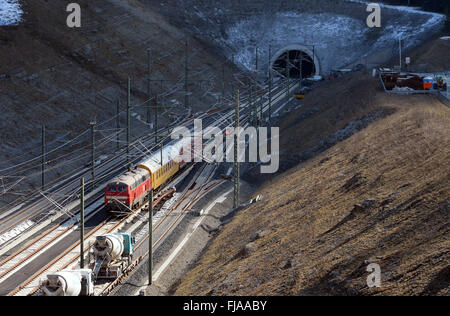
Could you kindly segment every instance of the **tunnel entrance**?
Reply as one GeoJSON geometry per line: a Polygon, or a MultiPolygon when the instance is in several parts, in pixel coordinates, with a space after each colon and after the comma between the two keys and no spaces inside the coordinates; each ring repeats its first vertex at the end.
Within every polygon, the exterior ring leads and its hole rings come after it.
{"type": "Polygon", "coordinates": [[[272,65],[273,74],[285,77],[289,74],[290,78],[296,79],[303,78],[307,78],[311,77],[315,75],[317,70],[314,62],[311,56],[307,53],[303,51],[299,50],[288,50],[283,53],[276,59],[272,65]]]}

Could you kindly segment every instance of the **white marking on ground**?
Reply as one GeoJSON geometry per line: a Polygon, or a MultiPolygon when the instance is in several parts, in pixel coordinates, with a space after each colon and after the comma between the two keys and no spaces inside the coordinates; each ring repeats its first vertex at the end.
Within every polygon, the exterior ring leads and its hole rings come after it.
{"type": "Polygon", "coordinates": [[[33,221],[29,220],[26,221],[16,226],[7,232],[1,235],[0,238],[0,246],[14,238],[18,236],[23,232],[31,227],[36,224],[33,221]]]}
{"type": "Polygon", "coordinates": [[[197,229],[201,224],[206,216],[216,204],[221,203],[222,203],[226,200],[226,196],[232,192],[232,189],[231,189],[218,198],[212,203],[209,206],[204,212],[203,216],[194,224],[192,232],[188,233],[184,239],[183,240],[172,253],[169,257],[162,265],[157,271],[154,275],[154,280],[157,280],[159,277],[164,271],[172,262],[187,242],[192,236],[197,229]]]}

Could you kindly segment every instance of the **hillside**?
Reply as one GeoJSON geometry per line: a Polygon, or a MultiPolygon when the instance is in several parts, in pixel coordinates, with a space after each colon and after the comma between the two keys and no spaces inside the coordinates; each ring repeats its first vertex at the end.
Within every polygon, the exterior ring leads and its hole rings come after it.
{"type": "Polygon", "coordinates": [[[389,49],[389,56],[393,47],[397,47],[399,38],[403,39],[405,47],[414,47],[435,34],[439,34],[445,22],[445,16],[441,14],[426,12],[409,8],[389,6],[383,6],[382,28],[367,28],[367,1],[335,0],[289,0],[279,1],[267,0],[253,1],[231,0],[227,1],[215,0],[192,0],[188,2],[177,0],[139,0],[144,3],[149,3],[160,13],[175,24],[219,47],[230,59],[234,56],[235,61],[241,68],[253,71],[257,62],[261,72],[266,73],[270,54],[273,59],[288,45],[297,44],[304,44],[317,55],[322,75],[328,75],[330,70],[340,68],[359,60],[389,49]],[[258,49],[258,63],[255,54],[255,45],[258,49]],[[273,50],[269,54],[269,47],[273,50]]]}
{"type": "Polygon", "coordinates": [[[411,55],[411,59],[412,63],[411,66],[413,70],[417,69],[423,71],[440,71],[445,70],[450,71],[450,40],[446,40],[437,38],[439,39],[432,40],[425,43],[418,48],[414,50],[411,55]]]}
{"type": "Polygon", "coordinates": [[[324,84],[308,96],[303,107],[290,114],[283,122],[281,145],[284,172],[264,184],[258,193],[263,195],[263,201],[243,210],[229,223],[225,225],[194,268],[183,278],[176,290],[177,295],[449,295],[450,229],[450,138],[450,110],[432,96],[388,96],[382,92],[377,81],[366,74],[357,74],[324,84]],[[368,263],[378,263],[382,271],[382,288],[369,289],[366,284],[368,263]]]}
{"type": "Polygon", "coordinates": [[[448,34],[450,31],[450,4],[448,1],[438,0],[431,0],[426,1],[420,0],[385,0],[381,1],[389,4],[407,6],[420,7],[424,10],[442,13],[447,15],[447,19],[445,27],[443,30],[443,34],[448,34]]]}

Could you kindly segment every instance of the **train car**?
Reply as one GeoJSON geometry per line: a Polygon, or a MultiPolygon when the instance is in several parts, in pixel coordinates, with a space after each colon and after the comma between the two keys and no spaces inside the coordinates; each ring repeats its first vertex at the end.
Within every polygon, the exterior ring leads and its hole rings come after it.
{"type": "Polygon", "coordinates": [[[177,147],[172,146],[174,145],[170,145],[165,147],[160,151],[156,152],[147,159],[140,163],[136,168],[147,171],[150,175],[152,184],[152,189],[155,190],[159,189],[159,187],[165,183],[171,178],[180,170],[181,163],[176,161],[179,161],[180,157],[180,152],[177,147]]]}
{"type": "Polygon", "coordinates": [[[134,240],[130,234],[126,233],[118,233],[114,234],[109,234],[97,236],[92,248],[92,252],[89,253],[89,264],[93,272],[93,277],[95,280],[102,279],[115,279],[123,275],[124,271],[130,266],[133,256],[133,246],[134,240]]]}
{"type": "Polygon", "coordinates": [[[39,287],[43,296],[92,296],[94,293],[94,288],[92,270],[88,269],[83,269],[81,270],[65,270],[51,274],[48,274],[45,279],[40,281],[39,287]]]}

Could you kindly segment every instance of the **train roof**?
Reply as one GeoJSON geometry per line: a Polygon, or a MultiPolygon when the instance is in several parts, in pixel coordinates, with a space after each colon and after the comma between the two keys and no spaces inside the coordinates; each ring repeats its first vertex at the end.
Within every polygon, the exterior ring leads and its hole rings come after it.
{"type": "Polygon", "coordinates": [[[178,147],[170,145],[163,147],[161,154],[161,150],[156,151],[151,155],[142,161],[138,166],[138,168],[143,168],[148,170],[152,173],[154,173],[161,168],[161,165],[163,165],[172,160],[178,156],[177,151],[176,152],[177,148],[178,147]],[[161,161],[161,156],[162,158],[162,164],[161,161]]]}
{"type": "Polygon", "coordinates": [[[156,150],[153,154],[143,160],[138,166],[138,168],[142,168],[148,170],[152,173],[154,173],[160,169],[163,164],[164,165],[173,160],[180,157],[181,150],[185,145],[189,144],[190,140],[188,139],[183,139],[179,140],[175,140],[162,148],[162,155],[160,149],[156,150]],[[161,162],[161,155],[162,157],[162,164],[161,162]]]}
{"type": "Polygon", "coordinates": [[[114,178],[114,179],[109,182],[109,184],[120,184],[118,183],[125,184],[131,186],[138,182],[144,177],[149,178],[150,176],[147,170],[143,169],[136,168],[136,169],[126,172],[126,173],[114,178]]]}

